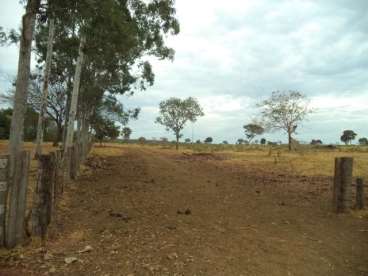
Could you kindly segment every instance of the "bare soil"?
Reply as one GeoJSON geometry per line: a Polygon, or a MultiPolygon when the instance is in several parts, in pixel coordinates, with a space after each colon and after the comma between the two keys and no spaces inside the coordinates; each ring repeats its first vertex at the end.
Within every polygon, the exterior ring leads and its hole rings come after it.
{"type": "Polygon", "coordinates": [[[332,178],[324,176],[305,176],[248,165],[225,156],[213,154],[186,154],[146,147],[123,147],[115,150],[119,153],[108,157],[94,156],[87,163],[88,167],[78,181],[68,184],[49,234],[46,249],[42,249],[34,240],[26,247],[2,254],[0,264],[0,275],[110,275],[142,276],[147,275],[355,275],[368,275],[368,219],[366,211],[337,215],[330,210],[332,178]],[[75,261],[69,264],[64,261],[69,257],[75,257],[75,261]]]}

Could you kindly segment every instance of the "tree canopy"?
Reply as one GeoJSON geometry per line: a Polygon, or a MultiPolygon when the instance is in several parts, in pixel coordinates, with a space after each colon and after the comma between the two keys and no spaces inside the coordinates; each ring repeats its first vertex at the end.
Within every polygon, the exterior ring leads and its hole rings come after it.
{"type": "Polygon", "coordinates": [[[182,100],[174,97],[160,103],[159,108],[160,116],[156,118],[156,123],[160,124],[166,127],[166,131],[172,131],[176,138],[176,147],[178,150],[179,140],[182,136],[182,131],[184,128],[186,123],[189,121],[194,123],[199,117],[204,116],[202,109],[196,99],[190,97],[186,99],[182,100]]]}
{"type": "Polygon", "coordinates": [[[352,130],[344,130],[342,136],[341,134],[340,140],[346,144],[346,145],[351,144],[352,141],[356,138],[357,134],[352,130]]]}
{"type": "Polygon", "coordinates": [[[265,100],[258,105],[261,109],[262,119],[263,123],[266,127],[266,129],[281,130],[285,131],[288,135],[288,140],[289,150],[291,150],[292,140],[292,134],[295,133],[298,126],[312,110],[309,108],[307,99],[301,92],[295,91],[277,91],[272,93],[271,97],[269,99],[265,100]]]}

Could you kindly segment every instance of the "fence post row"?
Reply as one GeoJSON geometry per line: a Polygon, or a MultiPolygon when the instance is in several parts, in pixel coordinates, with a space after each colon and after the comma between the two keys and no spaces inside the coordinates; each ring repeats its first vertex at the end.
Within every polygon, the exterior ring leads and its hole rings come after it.
{"type": "Polygon", "coordinates": [[[5,227],[6,215],[5,213],[7,201],[8,176],[8,168],[9,156],[7,155],[1,155],[0,158],[0,247],[3,247],[5,244],[5,227]]]}
{"type": "Polygon", "coordinates": [[[24,228],[25,215],[26,209],[27,193],[28,179],[28,175],[30,163],[30,153],[26,151],[22,151],[17,154],[14,166],[14,170],[10,176],[9,181],[8,189],[9,195],[9,209],[7,210],[8,216],[6,228],[6,233],[5,242],[7,247],[11,248],[15,247],[19,243],[23,242],[25,233],[24,228]]]}

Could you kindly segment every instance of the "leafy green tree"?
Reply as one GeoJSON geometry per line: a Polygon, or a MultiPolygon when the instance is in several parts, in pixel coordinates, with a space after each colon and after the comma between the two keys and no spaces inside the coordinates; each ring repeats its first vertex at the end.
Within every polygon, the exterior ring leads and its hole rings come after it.
{"type": "Polygon", "coordinates": [[[261,109],[261,111],[263,122],[267,129],[282,130],[286,132],[288,136],[288,145],[290,151],[292,148],[292,135],[295,133],[298,126],[312,110],[309,108],[307,99],[303,94],[297,91],[285,91],[283,92],[277,91],[272,93],[271,97],[269,99],[265,100],[258,105],[261,109]]]}
{"type": "Polygon", "coordinates": [[[363,137],[358,140],[358,141],[360,145],[368,145],[368,138],[364,137],[363,137]]]}
{"type": "Polygon", "coordinates": [[[260,138],[262,139],[260,141],[261,145],[265,145],[267,142],[268,141],[264,138],[260,138]]]}
{"type": "Polygon", "coordinates": [[[322,140],[318,139],[312,139],[311,143],[309,144],[314,145],[322,145],[322,143],[323,145],[322,140]]]}
{"type": "Polygon", "coordinates": [[[346,145],[351,144],[352,141],[356,138],[357,134],[352,130],[344,130],[342,136],[341,134],[340,140],[346,144],[346,145]]]}
{"type": "Polygon", "coordinates": [[[191,143],[191,139],[190,138],[186,138],[185,141],[186,145],[187,144],[191,143]]]}
{"type": "Polygon", "coordinates": [[[114,140],[118,137],[120,132],[119,130],[119,126],[116,126],[114,122],[108,119],[101,117],[98,118],[98,119],[93,122],[92,126],[95,132],[95,138],[102,144],[103,141],[107,138],[110,140],[114,140]]]}
{"type": "Polygon", "coordinates": [[[156,118],[156,123],[160,124],[166,127],[166,131],[172,131],[176,138],[176,148],[178,151],[179,145],[179,140],[182,136],[182,131],[188,121],[192,122],[196,122],[198,117],[204,116],[202,109],[196,99],[190,97],[184,100],[179,99],[174,97],[160,103],[159,108],[160,116],[156,118]]]}
{"type": "Polygon", "coordinates": [[[127,127],[124,127],[122,130],[123,139],[125,140],[129,140],[132,133],[132,132],[131,128],[127,127]]]}
{"type": "Polygon", "coordinates": [[[207,137],[204,142],[207,144],[211,144],[213,142],[213,138],[211,137],[207,137]]]}
{"type": "Polygon", "coordinates": [[[245,134],[247,138],[249,143],[258,135],[262,135],[264,132],[265,131],[263,127],[260,125],[256,123],[249,123],[251,124],[244,125],[243,128],[244,128],[245,134]]]}
{"type": "Polygon", "coordinates": [[[6,108],[8,109],[1,109],[0,112],[0,139],[9,139],[10,129],[11,119],[12,113],[12,109],[10,108],[6,108]]]}
{"type": "Polygon", "coordinates": [[[229,144],[228,141],[224,140],[222,143],[222,144],[227,145],[229,144]]]}
{"type": "Polygon", "coordinates": [[[243,138],[239,138],[237,141],[237,144],[241,145],[242,144],[245,142],[243,138]]]}

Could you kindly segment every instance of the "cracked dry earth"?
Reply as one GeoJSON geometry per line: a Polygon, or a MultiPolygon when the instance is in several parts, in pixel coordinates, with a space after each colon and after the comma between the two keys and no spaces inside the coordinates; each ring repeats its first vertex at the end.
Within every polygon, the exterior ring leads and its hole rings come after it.
{"type": "Polygon", "coordinates": [[[359,275],[368,275],[368,218],[351,214],[337,215],[330,212],[330,190],[332,178],[324,177],[311,177],[290,175],[252,167],[230,159],[196,155],[185,155],[168,150],[145,147],[119,147],[117,156],[106,157],[91,173],[82,175],[77,182],[71,183],[66,189],[56,217],[50,230],[46,253],[33,244],[16,252],[1,264],[0,275],[103,275],[107,276],[124,275],[128,276],[161,275],[359,275]]]}

